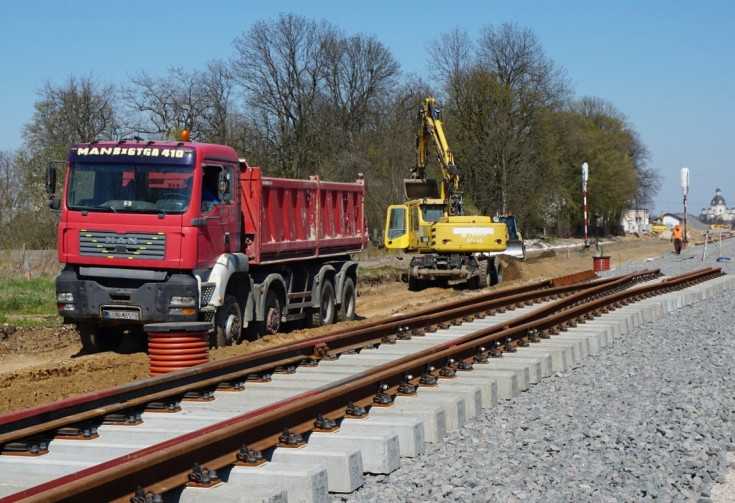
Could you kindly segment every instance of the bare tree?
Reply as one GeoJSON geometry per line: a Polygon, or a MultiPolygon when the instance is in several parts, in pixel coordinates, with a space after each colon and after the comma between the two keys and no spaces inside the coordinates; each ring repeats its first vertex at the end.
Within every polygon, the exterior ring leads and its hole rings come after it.
{"type": "Polygon", "coordinates": [[[233,66],[240,84],[245,90],[250,112],[259,119],[263,134],[276,154],[279,172],[298,178],[313,163],[311,142],[314,131],[309,125],[314,118],[324,85],[328,64],[329,47],[338,39],[336,30],[327,22],[317,22],[292,14],[286,14],[271,22],[257,21],[248,32],[235,39],[234,45],[237,52],[233,66]]]}
{"type": "Polygon", "coordinates": [[[23,127],[24,147],[12,157],[12,172],[16,190],[23,194],[23,204],[17,203],[8,217],[14,222],[18,229],[14,239],[20,244],[25,243],[31,246],[50,246],[55,243],[57,218],[56,214],[46,211],[45,170],[50,161],[64,160],[69,146],[77,143],[119,137],[122,128],[118,113],[118,92],[115,86],[101,84],[91,76],[80,78],[72,76],[59,86],[47,81],[38,92],[39,100],[34,104],[35,111],[30,122],[23,127]],[[28,221],[35,223],[29,227],[28,221]]]}
{"type": "Polygon", "coordinates": [[[165,77],[154,78],[143,72],[131,78],[132,87],[125,88],[123,93],[133,121],[130,126],[139,134],[149,135],[156,139],[177,139],[180,132],[185,129],[189,130],[194,137],[200,132],[199,125],[206,107],[201,90],[199,72],[185,70],[181,68],[172,68],[165,77]]]}
{"type": "Polygon", "coordinates": [[[445,33],[441,34],[439,38],[428,42],[427,49],[428,54],[427,67],[431,78],[442,83],[450,96],[454,94],[452,90],[456,92],[462,81],[461,76],[466,70],[474,64],[474,55],[475,47],[466,30],[456,27],[445,33]]]}
{"type": "Polygon", "coordinates": [[[114,137],[120,132],[120,124],[117,113],[117,91],[115,86],[99,84],[92,76],[80,78],[72,76],[62,86],[56,86],[47,80],[38,92],[40,99],[34,105],[35,111],[30,122],[23,128],[23,135],[27,145],[34,150],[53,148],[60,146],[66,147],[76,143],[114,137]]]}
{"type": "Polygon", "coordinates": [[[379,95],[390,90],[395,84],[399,70],[399,66],[389,51],[373,37],[356,36],[339,40],[330,45],[335,50],[329,53],[329,64],[325,78],[325,95],[336,114],[336,125],[347,134],[362,131],[374,113],[382,113],[381,109],[377,111],[374,106],[379,95]]]}
{"type": "Polygon", "coordinates": [[[129,113],[130,128],[138,133],[166,139],[177,139],[182,130],[189,130],[193,139],[208,142],[234,145],[238,122],[242,120],[235,112],[235,105],[233,97],[236,84],[231,70],[224,61],[214,60],[209,62],[204,70],[185,70],[181,68],[170,69],[164,77],[153,78],[144,71],[132,78],[131,83],[123,92],[129,113]]]}

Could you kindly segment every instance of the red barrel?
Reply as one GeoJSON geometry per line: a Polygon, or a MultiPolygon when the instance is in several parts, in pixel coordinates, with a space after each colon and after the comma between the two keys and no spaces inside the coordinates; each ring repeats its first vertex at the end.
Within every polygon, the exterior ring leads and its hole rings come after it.
{"type": "Polygon", "coordinates": [[[197,365],[209,362],[209,337],[208,333],[212,326],[210,322],[168,322],[148,324],[143,327],[148,336],[149,373],[151,377],[184,369],[197,365]]]}
{"type": "Polygon", "coordinates": [[[609,270],[610,264],[610,256],[594,256],[593,259],[593,268],[595,272],[609,270]]]}

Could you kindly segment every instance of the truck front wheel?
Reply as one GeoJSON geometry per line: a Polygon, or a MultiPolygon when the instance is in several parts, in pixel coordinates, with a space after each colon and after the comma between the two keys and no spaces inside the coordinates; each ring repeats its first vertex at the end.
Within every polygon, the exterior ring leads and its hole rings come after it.
{"type": "Polygon", "coordinates": [[[231,295],[226,295],[223,304],[217,310],[215,322],[215,342],[210,340],[210,345],[214,342],[214,347],[223,347],[239,341],[241,337],[242,325],[242,317],[241,310],[236,298],[231,295]]]}
{"type": "Polygon", "coordinates": [[[120,342],[120,331],[111,327],[104,329],[91,322],[79,322],[76,326],[84,352],[90,354],[113,350],[119,346],[120,342]]]}
{"type": "Polygon", "coordinates": [[[332,282],[328,280],[325,280],[321,287],[321,296],[319,300],[319,306],[316,308],[312,308],[307,319],[307,324],[310,328],[329,325],[333,323],[335,314],[335,297],[334,288],[332,282]]]}

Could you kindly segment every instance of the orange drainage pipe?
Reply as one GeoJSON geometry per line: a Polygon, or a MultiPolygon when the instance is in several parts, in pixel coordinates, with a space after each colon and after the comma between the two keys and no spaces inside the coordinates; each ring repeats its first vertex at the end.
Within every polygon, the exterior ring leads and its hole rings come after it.
{"type": "Polygon", "coordinates": [[[209,338],[208,333],[211,328],[211,322],[167,322],[161,323],[148,324],[143,327],[148,337],[149,373],[151,377],[188,368],[197,365],[209,362],[209,338]]]}

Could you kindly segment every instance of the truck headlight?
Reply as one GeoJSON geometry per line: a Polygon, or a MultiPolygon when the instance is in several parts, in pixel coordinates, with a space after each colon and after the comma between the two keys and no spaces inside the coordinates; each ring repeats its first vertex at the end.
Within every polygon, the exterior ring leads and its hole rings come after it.
{"type": "Polygon", "coordinates": [[[196,311],[194,307],[170,307],[168,313],[169,311],[169,315],[186,315],[190,316],[196,314],[196,311]]]}
{"type": "Polygon", "coordinates": [[[57,302],[72,302],[74,301],[74,297],[72,293],[70,292],[61,292],[57,293],[57,302]]]}
{"type": "Polygon", "coordinates": [[[170,306],[193,306],[195,303],[195,298],[192,296],[172,296],[170,302],[170,306]]]}

